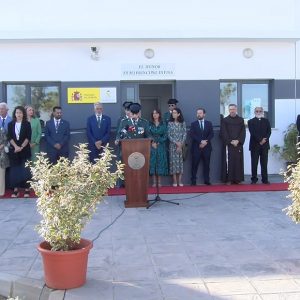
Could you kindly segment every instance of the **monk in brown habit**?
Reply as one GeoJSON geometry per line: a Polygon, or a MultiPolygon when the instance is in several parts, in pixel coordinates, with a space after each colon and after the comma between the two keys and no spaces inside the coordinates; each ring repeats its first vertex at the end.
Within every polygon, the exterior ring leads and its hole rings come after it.
{"type": "Polygon", "coordinates": [[[229,104],[229,115],[223,119],[221,123],[220,134],[223,143],[222,156],[222,182],[229,184],[238,184],[244,180],[244,171],[243,150],[243,146],[245,139],[246,132],[245,129],[244,119],[237,115],[237,106],[234,104],[229,104]]]}

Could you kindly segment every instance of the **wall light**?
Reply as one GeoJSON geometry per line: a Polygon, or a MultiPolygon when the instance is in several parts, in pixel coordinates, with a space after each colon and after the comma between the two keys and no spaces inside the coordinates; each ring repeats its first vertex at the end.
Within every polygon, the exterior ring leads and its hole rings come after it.
{"type": "Polygon", "coordinates": [[[155,54],[153,49],[149,48],[144,51],[144,56],[149,59],[153,58],[155,54]]]}
{"type": "Polygon", "coordinates": [[[253,50],[250,48],[245,48],[243,51],[243,56],[248,59],[252,57],[254,54],[253,50]]]}

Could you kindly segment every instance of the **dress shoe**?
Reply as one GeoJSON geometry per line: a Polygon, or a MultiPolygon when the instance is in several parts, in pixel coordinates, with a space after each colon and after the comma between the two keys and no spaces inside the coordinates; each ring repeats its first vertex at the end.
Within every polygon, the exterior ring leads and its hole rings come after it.
{"type": "Polygon", "coordinates": [[[208,181],[205,181],[204,184],[206,185],[210,185],[212,184],[208,181]]]}
{"type": "Polygon", "coordinates": [[[242,182],[238,181],[233,181],[230,183],[237,185],[238,185],[242,182]]]}
{"type": "Polygon", "coordinates": [[[196,182],[192,181],[191,184],[191,186],[196,186],[196,182]]]}
{"type": "Polygon", "coordinates": [[[270,182],[268,181],[264,181],[261,183],[266,184],[270,184],[270,182]]]}
{"type": "Polygon", "coordinates": [[[252,186],[253,185],[256,184],[256,181],[251,181],[252,186]]]}

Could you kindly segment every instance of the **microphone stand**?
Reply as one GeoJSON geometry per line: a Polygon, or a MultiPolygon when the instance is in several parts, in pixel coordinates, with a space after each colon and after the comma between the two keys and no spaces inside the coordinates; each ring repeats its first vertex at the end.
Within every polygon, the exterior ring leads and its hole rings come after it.
{"type": "Polygon", "coordinates": [[[166,202],[172,204],[179,205],[179,203],[174,201],[166,200],[161,199],[160,194],[160,189],[158,181],[158,158],[157,160],[158,154],[158,147],[156,148],[155,159],[155,169],[156,187],[156,195],[154,199],[150,200],[148,200],[148,206],[146,208],[148,209],[156,203],[159,202],[166,202]],[[153,203],[150,203],[151,202],[153,203]]]}

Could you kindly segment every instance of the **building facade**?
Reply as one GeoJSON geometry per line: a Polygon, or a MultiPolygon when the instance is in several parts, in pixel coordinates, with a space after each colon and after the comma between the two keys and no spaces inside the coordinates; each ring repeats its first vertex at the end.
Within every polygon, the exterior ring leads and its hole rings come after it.
{"type": "MultiPolygon", "coordinates": [[[[254,106],[263,106],[272,126],[271,144],[283,144],[283,132],[289,124],[294,122],[300,110],[300,8],[299,1],[293,0],[277,3],[270,1],[253,1],[246,7],[242,1],[188,1],[184,3],[152,1],[151,6],[145,1],[129,4],[118,1],[107,3],[72,1],[72,8],[68,2],[61,3],[54,1],[41,4],[35,0],[22,4],[16,12],[11,3],[3,4],[0,35],[0,98],[8,103],[11,111],[18,104],[33,104],[44,121],[50,118],[51,107],[58,104],[62,106],[65,118],[69,120],[73,131],[72,142],[85,140],[86,119],[93,111],[92,103],[76,103],[74,93],[95,91],[87,88],[99,89],[105,112],[112,117],[112,127],[116,126],[118,118],[122,112],[122,103],[127,100],[141,102],[143,109],[143,116],[148,118],[152,109],[158,107],[163,111],[167,111],[167,100],[173,97],[177,98],[188,126],[193,121],[198,107],[204,107],[207,111],[207,118],[213,122],[215,132],[213,158],[213,177],[216,181],[219,176],[220,142],[218,136],[221,116],[228,114],[228,103],[237,103],[239,114],[246,119],[252,118],[254,106]],[[41,9],[48,11],[47,15],[40,13],[41,9]],[[55,11],[55,5],[59,5],[59,9],[55,11]]],[[[269,172],[274,174],[279,172],[284,164],[277,157],[270,155],[269,172]]],[[[250,175],[250,158],[247,133],[245,148],[245,173],[250,175]]],[[[187,161],[185,168],[188,173],[189,167],[187,161]]]]}

